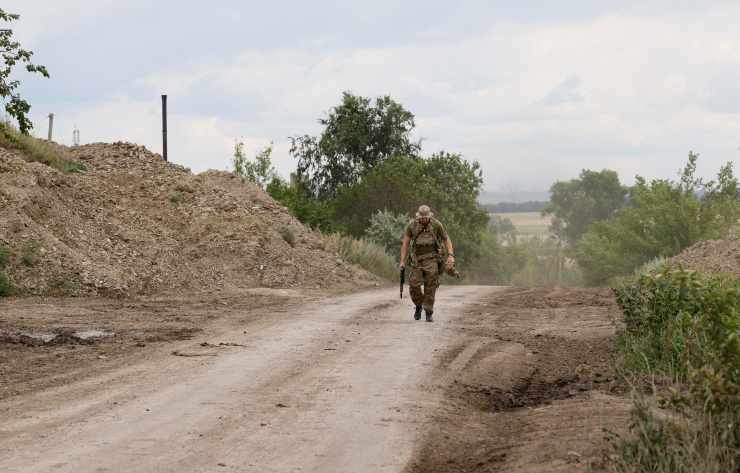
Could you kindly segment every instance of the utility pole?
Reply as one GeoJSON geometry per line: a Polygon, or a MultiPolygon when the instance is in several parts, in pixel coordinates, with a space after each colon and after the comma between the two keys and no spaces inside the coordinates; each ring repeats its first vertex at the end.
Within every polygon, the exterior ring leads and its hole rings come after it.
{"type": "Polygon", "coordinates": [[[163,154],[163,159],[168,162],[167,147],[167,96],[168,95],[164,94],[161,96],[162,100],[162,124],[163,154]]]}
{"type": "Polygon", "coordinates": [[[49,120],[48,131],[48,141],[52,141],[52,136],[53,124],[54,114],[52,113],[51,112],[48,116],[49,120]]]}

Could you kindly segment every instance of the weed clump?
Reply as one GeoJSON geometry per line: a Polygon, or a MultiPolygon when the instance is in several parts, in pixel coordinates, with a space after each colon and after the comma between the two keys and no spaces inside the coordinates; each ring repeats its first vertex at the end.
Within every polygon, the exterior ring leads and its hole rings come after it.
{"type": "Polygon", "coordinates": [[[24,245],[22,254],[21,259],[22,264],[28,267],[33,267],[38,263],[39,259],[39,246],[38,242],[34,241],[29,241],[24,245]]]}
{"type": "Polygon", "coordinates": [[[177,204],[184,202],[185,198],[185,194],[181,191],[177,191],[172,194],[171,194],[169,199],[172,203],[177,204]]]}

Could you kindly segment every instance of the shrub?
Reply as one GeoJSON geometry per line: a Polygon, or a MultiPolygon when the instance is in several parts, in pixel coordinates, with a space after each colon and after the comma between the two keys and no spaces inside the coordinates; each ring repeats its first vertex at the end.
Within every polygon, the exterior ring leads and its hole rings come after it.
{"type": "Polygon", "coordinates": [[[396,260],[385,252],[384,248],[377,244],[365,239],[356,239],[336,234],[325,237],[329,240],[331,245],[335,247],[342,258],[350,263],[355,264],[372,273],[384,279],[393,280],[398,277],[398,265],[396,260]]]}
{"type": "Polygon", "coordinates": [[[9,279],[4,273],[0,273],[0,297],[6,297],[10,296],[15,292],[15,288],[9,279]]]}
{"type": "Polygon", "coordinates": [[[169,199],[172,203],[177,204],[184,202],[185,198],[184,192],[180,191],[175,191],[175,192],[171,194],[169,199]]]}
{"type": "Polygon", "coordinates": [[[365,232],[367,238],[383,247],[388,254],[396,257],[400,257],[400,248],[404,232],[410,220],[406,214],[399,214],[384,210],[382,211],[378,210],[370,219],[370,225],[365,232]]]}
{"type": "Polygon", "coordinates": [[[73,160],[65,158],[56,146],[48,142],[21,133],[8,123],[0,123],[0,144],[6,147],[13,148],[24,152],[31,161],[39,162],[66,173],[86,171],[86,167],[83,163],[73,160]]]}
{"type": "Polygon", "coordinates": [[[665,266],[655,271],[650,268],[615,289],[617,300],[624,314],[624,329],[619,339],[620,368],[627,378],[657,377],[657,403],[672,412],[667,415],[659,415],[650,401],[639,396],[627,436],[613,439],[618,455],[615,465],[619,472],[712,472],[737,471],[740,460],[740,280],[718,275],[706,275],[665,266]],[[674,387],[665,389],[666,382],[675,383],[674,387]]]}
{"type": "Polygon", "coordinates": [[[699,368],[719,362],[720,368],[734,361],[735,367],[740,366],[740,336],[737,331],[740,318],[740,281],[720,276],[705,276],[692,271],[676,270],[666,265],[659,272],[642,274],[633,283],[626,283],[615,289],[616,297],[624,315],[625,328],[621,338],[623,351],[632,371],[655,372],[685,381],[691,366],[699,368]]]}
{"type": "Polygon", "coordinates": [[[280,234],[286,243],[288,243],[291,247],[295,247],[296,239],[295,234],[291,226],[285,225],[280,228],[279,231],[280,234]]]}

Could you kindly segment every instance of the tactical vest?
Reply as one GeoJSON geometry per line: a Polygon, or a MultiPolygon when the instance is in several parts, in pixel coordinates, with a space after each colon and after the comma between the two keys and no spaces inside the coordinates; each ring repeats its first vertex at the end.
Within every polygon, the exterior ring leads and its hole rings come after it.
{"type": "Polygon", "coordinates": [[[436,235],[434,221],[431,221],[425,226],[416,221],[412,224],[411,258],[413,262],[420,261],[430,258],[439,256],[440,243],[436,235]]]}

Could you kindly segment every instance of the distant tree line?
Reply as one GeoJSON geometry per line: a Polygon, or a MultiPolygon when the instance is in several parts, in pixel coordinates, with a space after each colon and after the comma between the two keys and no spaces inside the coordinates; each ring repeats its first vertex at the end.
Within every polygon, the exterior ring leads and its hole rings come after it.
{"type": "Polygon", "coordinates": [[[551,202],[543,212],[553,216],[551,231],[567,245],[568,251],[582,270],[586,282],[594,285],[607,283],[615,277],[626,275],[655,258],[674,256],[689,246],[701,240],[725,238],[732,232],[740,217],[740,188],[731,161],[720,168],[716,180],[705,181],[696,176],[697,154],[690,152],[685,166],[681,172],[678,181],[667,179],[657,179],[649,181],[637,175],[635,186],[627,187],[620,183],[616,172],[609,170],[595,171],[583,170],[578,179],[552,184],[551,190],[551,202]]]}

